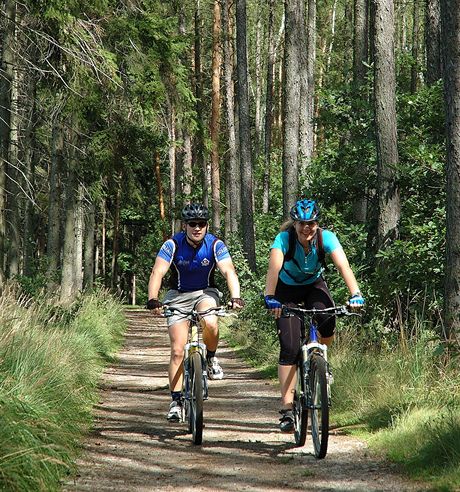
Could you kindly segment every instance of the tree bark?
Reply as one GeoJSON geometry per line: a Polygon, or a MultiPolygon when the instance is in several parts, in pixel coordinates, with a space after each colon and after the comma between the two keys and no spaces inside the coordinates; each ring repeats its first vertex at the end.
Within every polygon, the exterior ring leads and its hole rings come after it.
{"type": "Polygon", "coordinates": [[[184,175],[183,184],[183,194],[185,202],[189,202],[191,197],[192,189],[193,172],[192,165],[193,160],[192,151],[192,145],[190,133],[186,130],[184,130],[184,140],[183,163],[183,171],[184,175]]]}
{"type": "Polygon", "coordinates": [[[396,87],[394,48],[394,13],[392,0],[373,0],[375,9],[374,27],[375,31],[374,40],[375,45],[374,50],[375,61],[374,66],[374,91],[377,146],[377,159],[378,201],[379,205],[377,243],[378,248],[384,248],[387,243],[397,238],[399,233],[400,207],[400,197],[397,179],[397,169],[399,158],[397,144],[396,101],[395,91],[396,87]]]}
{"type": "Polygon", "coordinates": [[[94,284],[95,264],[95,230],[96,226],[95,217],[95,206],[91,197],[89,197],[88,205],[86,210],[85,229],[84,252],[84,269],[83,286],[85,290],[91,290],[94,284]]]}
{"type": "Polygon", "coordinates": [[[123,177],[121,171],[116,182],[115,201],[114,207],[113,230],[112,253],[111,289],[114,291],[118,288],[118,258],[120,242],[120,221],[121,199],[121,193],[122,183],[123,177]]]}
{"type": "Polygon", "coordinates": [[[238,210],[240,209],[239,202],[240,198],[238,182],[240,179],[240,172],[238,167],[235,119],[234,94],[233,76],[234,72],[234,67],[232,43],[233,36],[230,23],[229,8],[229,4],[228,0],[223,0],[222,17],[224,44],[224,78],[226,111],[228,138],[228,159],[226,191],[228,215],[226,221],[226,233],[236,233],[238,230],[238,210]]]}
{"type": "Polygon", "coordinates": [[[77,202],[76,189],[77,185],[76,174],[72,163],[69,168],[65,191],[66,196],[65,205],[65,219],[63,245],[61,285],[61,289],[60,298],[62,303],[66,304],[71,302],[75,293],[75,248],[76,244],[75,237],[75,223],[77,202]]]}
{"type": "Polygon", "coordinates": [[[443,60],[447,138],[446,189],[447,193],[446,200],[446,260],[444,298],[444,323],[447,339],[459,338],[460,330],[460,95],[459,91],[460,83],[460,8],[458,0],[441,0],[441,8],[443,60]]]}
{"type": "Polygon", "coordinates": [[[207,165],[205,159],[205,146],[204,141],[205,137],[204,126],[203,103],[203,85],[201,55],[202,25],[201,12],[201,0],[196,0],[195,7],[195,24],[194,47],[194,64],[195,86],[196,109],[197,117],[196,146],[196,161],[197,167],[200,171],[202,179],[202,198],[206,204],[208,200],[208,179],[207,165]]]}
{"type": "Polygon", "coordinates": [[[83,196],[83,186],[81,182],[79,182],[77,188],[77,199],[75,213],[75,243],[74,266],[75,292],[81,292],[83,288],[83,257],[84,235],[84,219],[83,196]]]}
{"type": "Polygon", "coordinates": [[[166,239],[168,235],[165,229],[166,218],[165,213],[164,194],[163,189],[163,185],[161,175],[160,160],[159,153],[157,149],[155,149],[153,158],[154,162],[154,171],[156,179],[157,186],[157,190],[158,206],[160,216],[161,224],[161,231],[163,240],[167,240],[166,239]]]}
{"type": "Polygon", "coordinates": [[[283,124],[283,213],[286,218],[290,208],[297,198],[298,190],[298,176],[299,168],[298,164],[299,142],[300,100],[300,85],[299,68],[301,61],[299,41],[300,25],[302,19],[301,12],[302,0],[285,0],[285,43],[284,60],[285,72],[284,95],[283,124]]]}
{"type": "Polygon", "coordinates": [[[267,66],[266,89],[265,127],[264,136],[264,160],[265,162],[263,178],[263,189],[262,212],[267,215],[269,209],[270,189],[271,159],[272,138],[273,116],[274,75],[275,63],[275,50],[274,27],[274,14],[275,0],[269,0],[268,32],[268,53],[267,66]]]}
{"type": "Polygon", "coordinates": [[[220,108],[221,104],[220,91],[221,53],[220,41],[221,31],[221,13],[220,0],[214,0],[213,33],[212,64],[212,96],[211,119],[210,131],[211,139],[211,186],[212,208],[212,222],[213,230],[219,233],[221,224],[220,211],[220,183],[219,148],[220,120],[220,108]]]}
{"type": "Polygon", "coordinates": [[[309,98],[311,94],[309,83],[312,82],[311,77],[309,63],[309,37],[310,33],[307,29],[306,21],[305,0],[300,0],[299,6],[298,45],[300,64],[298,68],[299,72],[300,86],[299,117],[299,174],[305,182],[307,178],[307,172],[311,162],[312,150],[311,146],[313,129],[311,123],[309,98]]]}
{"type": "MultiPolygon", "coordinates": [[[[21,251],[20,228],[21,230],[20,209],[19,183],[24,182],[22,178],[23,174],[19,172],[20,167],[19,156],[19,140],[20,118],[19,91],[19,73],[17,63],[13,68],[12,72],[11,87],[11,97],[10,128],[7,173],[7,190],[8,196],[7,201],[8,211],[7,215],[8,219],[7,230],[9,241],[7,260],[7,267],[8,277],[12,278],[16,276],[20,273],[20,259],[21,251]]],[[[14,40],[14,49],[18,49],[17,40],[17,33],[15,33],[14,40]]]]}
{"type": "Polygon", "coordinates": [[[12,88],[14,54],[13,50],[15,34],[16,6],[16,0],[6,0],[3,2],[5,15],[4,21],[4,29],[2,39],[2,46],[1,65],[2,75],[0,78],[0,292],[2,291],[4,283],[6,279],[5,265],[7,216],[6,209],[7,196],[6,191],[6,178],[8,157],[10,141],[11,92],[12,88]]]}
{"type": "Polygon", "coordinates": [[[422,0],[413,0],[413,15],[412,38],[412,50],[411,83],[411,88],[410,86],[411,93],[415,93],[418,87],[419,71],[419,65],[418,61],[419,55],[419,38],[420,24],[419,13],[420,9],[419,2],[422,0]]]}
{"type": "Polygon", "coordinates": [[[58,272],[60,264],[61,246],[61,177],[63,166],[63,159],[64,139],[62,125],[58,120],[59,115],[55,115],[52,131],[51,152],[51,157],[49,173],[48,227],[47,238],[47,288],[49,292],[53,292],[59,280],[58,272]]]}
{"type": "MultiPolygon", "coordinates": [[[[368,46],[369,48],[368,7],[368,0],[354,0],[354,28],[353,51],[353,88],[354,94],[353,101],[356,101],[354,110],[357,115],[360,110],[361,101],[363,98],[368,99],[368,93],[366,89],[366,80],[367,66],[369,63],[368,46]]],[[[355,222],[365,223],[367,216],[367,194],[366,192],[357,197],[353,205],[353,214],[355,222]]]]}
{"type": "Polygon", "coordinates": [[[252,176],[253,172],[252,163],[249,102],[247,72],[248,68],[247,64],[246,21],[246,0],[237,0],[236,5],[236,23],[237,71],[238,81],[237,88],[239,120],[240,161],[241,177],[243,244],[249,266],[252,271],[256,271],[255,244],[253,214],[253,189],[252,176]]]}
{"type": "Polygon", "coordinates": [[[426,74],[425,78],[428,85],[432,85],[442,77],[441,52],[441,30],[440,7],[440,0],[426,0],[425,21],[425,36],[426,58],[426,74]]]}
{"type": "MultiPolygon", "coordinates": [[[[34,192],[35,186],[35,170],[36,148],[35,129],[37,122],[36,92],[37,80],[35,72],[30,69],[26,72],[26,77],[28,81],[26,85],[27,89],[24,98],[24,104],[27,113],[24,131],[22,158],[24,164],[27,196],[25,197],[24,214],[23,243],[23,274],[30,277],[33,273],[34,244],[36,239],[36,229],[34,226],[36,223],[35,205],[31,200],[35,200],[34,192]]],[[[37,56],[33,56],[34,61],[37,56]]]]}
{"type": "Polygon", "coordinates": [[[354,26],[353,71],[353,79],[356,92],[360,91],[365,82],[366,73],[367,71],[368,55],[368,0],[354,0],[354,26]]]}

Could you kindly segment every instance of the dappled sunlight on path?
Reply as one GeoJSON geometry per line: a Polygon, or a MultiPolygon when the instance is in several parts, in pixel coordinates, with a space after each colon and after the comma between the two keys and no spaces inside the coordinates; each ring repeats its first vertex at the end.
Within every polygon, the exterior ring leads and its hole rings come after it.
{"type": "Polygon", "coordinates": [[[358,440],[344,436],[331,436],[328,456],[320,462],[314,458],[309,440],[304,448],[295,448],[292,435],[283,435],[278,430],[278,391],[276,385],[266,380],[236,357],[235,353],[222,342],[219,348],[218,355],[225,373],[224,381],[210,381],[210,398],[204,405],[205,426],[202,446],[194,446],[184,424],[170,424],[165,418],[170,400],[167,377],[169,346],[165,321],[146,312],[129,310],[126,314],[129,321],[129,328],[117,362],[107,370],[101,383],[100,401],[96,408],[96,420],[91,434],[83,445],[84,450],[77,477],[64,485],[65,491],[153,491],[157,490],[246,491],[290,491],[296,490],[319,491],[382,491],[423,490],[415,485],[410,485],[398,476],[391,467],[367,456],[365,446],[358,440]]]}

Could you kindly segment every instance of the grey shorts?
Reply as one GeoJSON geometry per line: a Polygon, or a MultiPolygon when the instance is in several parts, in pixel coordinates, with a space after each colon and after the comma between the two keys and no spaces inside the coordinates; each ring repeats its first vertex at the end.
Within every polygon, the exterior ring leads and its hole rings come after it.
{"type": "MultiPolygon", "coordinates": [[[[177,290],[169,290],[162,302],[184,310],[191,310],[195,308],[197,304],[206,299],[210,299],[214,300],[216,306],[220,305],[220,300],[223,294],[216,288],[211,288],[189,292],[180,292],[177,290]]],[[[167,322],[168,328],[172,325],[180,321],[187,319],[191,320],[191,317],[177,313],[167,318],[167,322]]]]}

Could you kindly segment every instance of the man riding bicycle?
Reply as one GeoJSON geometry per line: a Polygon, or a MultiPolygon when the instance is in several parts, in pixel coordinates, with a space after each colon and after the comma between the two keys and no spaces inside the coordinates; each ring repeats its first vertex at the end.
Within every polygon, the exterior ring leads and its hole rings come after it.
{"type": "MultiPolygon", "coordinates": [[[[350,293],[349,306],[353,309],[360,309],[364,304],[364,300],[347,258],[336,236],[332,231],[319,229],[318,224],[321,215],[317,202],[313,200],[303,199],[296,202],[290,211],[290,219],[281,226],[281,231],[276,237],[271,247],[265,290],[265,304],[275,317],[280,345],[278,373],[281,389],[282,406],[281,411],[280,428],[281,432],[292,432],[294,428],[294,419],[292,409],[294,390],[296,382],[296,364],[300,348],[301,321],[296,317],[282,315],[282,304],[302,304],[308,309],[322,309],[334,306],[333,301],[323,276],[325,254],[329,255],[344,281],[350,293]]],[[[335,326],[335,316],[321,315],[318,319],[318,327],[321,337],[321,343],[329,346],[333,341],[335,326]]]]}
{"type": "MultiPolygon", "coordinates": [[[[244,303],[240,297],[240,284],[231,258],[225,243],[208,232],[209,211],[202,203],[192,203],[184,207],[182,211],[183,230],[164,243],[158,253],[149,279],[147,308],[152,310],[156,314],[160,314],[163,303],[184,310],[195,310],[203,311],[219,305],[221,294],[214,284],[214,274],[216,266],[225,278],[230,292],[232,308],[242,308],[244,303]],[[168,271],[172,264],[171,286],[162,303],[158,298],[163,278],[168,271]]],[[[170,390],[172,399],[167,417],[171,421],[180,421],[182,408],[182,380],[183,376],[182,363],[188,333],[189,319],[179,314],[175,314],[167,319],[171,348],[171,353],[168,373],[170,390]]],[[[223,379],[223,371],[216,356],[219,337],[217,315],[211,315],[204,318],[203,340],[207,348],[207,372],[209,379],[223,379]]]]}

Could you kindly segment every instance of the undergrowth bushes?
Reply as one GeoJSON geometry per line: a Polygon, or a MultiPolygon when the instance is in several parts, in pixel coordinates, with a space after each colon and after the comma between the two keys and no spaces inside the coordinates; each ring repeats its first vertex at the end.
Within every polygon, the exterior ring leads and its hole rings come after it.
{"type": "Polygon", "coordinates": [[[76,456],[78,439],[90,423],[92,406],[97,398],[97,382],[105,362],[113,355],[119,346],[125,326],[120,304],[103,291],[94,294],[83,296],[67,308],[58,305],[47,298],[34,301],[17,297],[14,292],[3,294],[0,303],[0,489],[11,491],[57,490],[61,478],[71,470],[76,456]]]}

